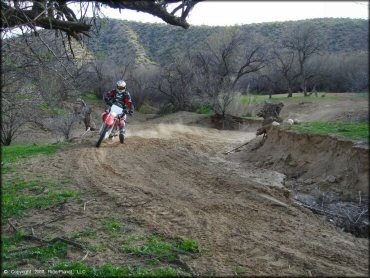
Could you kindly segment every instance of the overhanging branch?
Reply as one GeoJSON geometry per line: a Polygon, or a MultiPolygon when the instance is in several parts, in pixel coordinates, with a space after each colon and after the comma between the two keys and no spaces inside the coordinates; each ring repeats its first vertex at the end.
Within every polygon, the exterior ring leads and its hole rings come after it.
{"type": "Polygon", "coordinates": [[[87,23],[84,16],[77,18],[73,10],[67,4],[89,2],[93,3],[93,13],[96,17],[96,10],[100,10],[100,5],[104,5],[116,9],[129,9],[150,14],[159,18],[170,25],[179,26],[187,29],[189,26],[186,19],[193,7],[203,0],[186,0],[180,1],[170,0],[154,1],[150,0],[130,1],[115,0],[107,1],[78,1],[54,0],[40,1],[36,0],[28,2],[28,7],[19,5],[18,1],[9,1],[1,0],[1,7],[2,30],[9,28],[24,26],[28,26],[34,29],[38,27],[46,29],[51,29],[60,30],[73,37],[79,40],[81,35],[87,35],[93,25],[87,23]],[[174,4],[181,3],[172,12],[168,11],[168,4],[174,4]],[[181,10],[178,16],[174,14],[181,10]]]}

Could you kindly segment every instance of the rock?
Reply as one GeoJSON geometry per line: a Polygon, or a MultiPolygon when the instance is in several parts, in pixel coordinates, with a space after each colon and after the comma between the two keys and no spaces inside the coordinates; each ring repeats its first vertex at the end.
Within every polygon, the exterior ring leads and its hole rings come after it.
{"type": "Polygon", "coordinates": [[[278,126],[281,124],[279,123],[275,121],[274,121],[270,124],[273,126],[278,126]]]}
{"type": "Polygon", "coordinates": [[[292,125],[294,124],[294,120],[292,119],[287,119],[286,122],[287,124],[292,125]]]}
{"type": "Polygon", "coordinates": [[[303,183],[306,185],[309,185],[314,183],[313,179],[310,178],[305,180],[304,181],[303,183]]]}
{"type": "Polygon", "coordinates": [[[265,161],[264,164],[264,166],[268,166],[273,165],[274,162],[272,161],[265,161]]]}
{"type": "Polygon", "coordinates": [[[331,176],[327,176],[325,180],[326,181],[331,183],[335,183],[337,180],[335,176],[329,175],[331,176]]]}
{"type": "Polygon", "coordinates": [[[300,124],[300,121],[297,119],[293,119],[293,124],[300,124]]]}

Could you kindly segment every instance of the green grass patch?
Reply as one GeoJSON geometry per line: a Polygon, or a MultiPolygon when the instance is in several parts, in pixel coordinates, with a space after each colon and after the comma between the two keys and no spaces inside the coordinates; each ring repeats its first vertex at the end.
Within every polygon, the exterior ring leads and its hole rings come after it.
{"type": "Polygon", "coordinates": [[[83,97],[84,100],[91,102],[102,102],[103,104],[103,99],[99,97],[94,93],[91,92],[86,94],[83,97]]]}
{"type": "Polygon", "coordinates": [[[180,240],[177,244],[177,248],[181,250],[193,253],[200,253],[200,247],[197,241],[190,239],[183,239],[185,240],[180,240]]]}
{"type": "Polygon", "coordinates": [[[56,203],[65,201],[68,198],[78,198],[78,193],[71,191],[60,191],[56,189],[57,181],[26,181],[19,177],[17,177],[12,179],[3,181],[2,188],[2,224],[6,223],[8,218],[17,218],[26,215],[27,210],[34,208],[49,206],[56,203]]]}
{"type": "Polygon", "coordinates": [[[360,93],[356,93],[355,96],[360,97],[364,97],[368,98],[369,97],[369,93],[367,92],[358,92],[360,93]]]}
{"type": "Polygon", "coordinates": [[[133,253],[139,255],[139,256],[146,255],[162,257],[166,257],[173,260],[176,256],[176,250],[180,250],[185,251],[191,253],[200,253],[200,247],[196,240],[186,239],[166,240],[163,236],[156,234],[149,234],[147,235],[142,235],[126,238],[122,243],[122,252],[127,253],[133,253]]]}
{"type": "Polygon", "coordinates": [[[97,237],[97,231],[90,228],[87,228],[83,231],[74,233],[69,237],[72,239],[78,239],[86,237],[93,239],[96,239],[97,237]]]}
{"type": "Polygon", "coordinates": [[[37,260],[38,263],[42,262],[46,262],[51,259],[56,258],[64,258],[67,256],[68,246],[65,242],[56,242],[48,246],[32,247],[23,251],[17,252],[9,252],[10,250],[4,251],[2,258],[3,260],[3,266],[8,268],[12,266],[18,262],[22,260],[27,260],[29,261],[33,259],[37,260]]]}
{"type": "Polygon", "coordinates": [[[61,147],[67,145],[64,143],[62,144],[37,144],[39,145],[33,144],[18,144],[7,146],[2,146],[2,162],[5,163],[11,163],[20,159],[28,158],[29,157],[40,154],[51,155],[55,154],[57,150],[59,150],[61,147]]]}
{"type": "Polygon", "coordinates": [[[50,107],[48,103],[44,102],[42,102],[42,103],[38,105],[39,109],[45,112],[49,113],[53,115],[60,116],[67,116],[68,114],[68,112],[64,109],[56,107],[50,107]]]}
{"type": "Polygon", "coordinates": [[[117,237],[122,234],[123,229],[121,224],[118,220],[114,219],[110,219],[104,224],[104,228],[109,232],[111,237],[117,237]]]}
{"type": "Polygon", "coordinates": [[[250,96],[245,96],[241,98],[241,103],[257,103],[266,101],[275,102],[294,100],[310,100],[314,101],[331,100],[338,100],[341,98],[338,96],[330,95],[326,94],[325,97],[321,97],[321,95],[318,96],[318,97],[311,95],[312,96],[294,95],[289,98],[287,96],[283,96],[279,95],[280,96],[274,96],[274,94],[270,100],[268,95],[250,96]]]}
{"type": "Polygon", "coordinates": [[[138,112],[144,114],[154,114],[158,112],[158,108],[157,110],[156,108],[146,104],[142,104],[144,105],[141,105],[139,109],[137,109],[138,112]]]}
{"type": "Polygon", "coordinates": [[[52,244],[43,246],[32,246],[35,244],[28,241],[23,240],[23,235],[19,232],[13,236],[2,236],[2,265],[3,269],[16,269],[19,263],[23,261],[29,261],[34,260],[38,263],[46,263],[55,258],[64,258],[67,256],[68,246],[65,242],[56,242],[52,244]],[[20,247],[20,243],[24,244],[20,247]]]}
{"type": "Polygon", "coordinates": [[[312,122],[302,123],[298,125],[285,126],[285,127],[296,131],[302,133],[307,133],[323,135],[331,135],[349,139],[354,140],[368,141],[369,135],[369,126],[367,122],[324,122],[321,121],[317,122],[312,122]]]}
{"type": "Polygon", "coordinates": [[[202,106],[196,110],[196,113],[201,114],[212,114],[214,113],[213,109],[209,106],[207,105],[203,105],[205,106],[202,106]]]}
{"type": "Polygon", "coordinates": [[[244,275],[246,270],[242,267],[239,266],[235,268],[234,273],[237,277],[238,276],[244,275]]]}

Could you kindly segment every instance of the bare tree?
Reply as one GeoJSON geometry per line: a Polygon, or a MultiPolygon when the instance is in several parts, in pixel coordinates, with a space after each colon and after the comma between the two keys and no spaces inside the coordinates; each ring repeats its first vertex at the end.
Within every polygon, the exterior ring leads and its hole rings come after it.
{"type": "Polygon", "coordinates": [[[163,69],[160,77],[156,86],[156,89],[162,94],[166,96],[171,104],[172,104],[175,111],[185,110],[186,111],[190,109],[192,104],[192,91],[193,93],[192,81],[194,78],[194,73],[191,68],[191,64],[188,57],[184,57],[177,60],[167,67],[163,69]]]}
{"type": "Polygon", "coordinates": [[[315,55],[319,54],[322,47],[321,39],[320,39],[318,31],[311,25],[306,25],[302,26],[298,26],[291,31],[288,35],[289,37],[283,41],[283,46],[288,49],[292,51],[296,57],[298,64],[299,70],[298,72],[301,84],[301,87],[305,96],[307,96],[307,85],[310,79],[311,79],[315,76],[315,72],[311,71],[308,71],[307,62],[315,55]]]}
{"type": "Polygon", "coordinates": [[[26,124],[25,116],[26,112],[25,113],[26,104],[19,102],[10,102],[2,93],[2,102],[1,133],[1,143],[4,145],[10,145],[12,141],[16,136],[20,128],[26,124]]]}
{"type": "Polygon", "coordinates": [[[128,72],[127,78],[126,78],[129,90],[135,106],[135,109],[139,109],[146,101],[153,92],[155,90],[152,88],[156,86],[152,85],[157,83],[159,71],[159,68],[154,66],[148,66],[144,68],[142,67],[135,68],[134,70],[128,72]]]}
{"type": "Polygon", "coordinates": [[[264,67],[265,59],[261,39],[251,37],[247,38],[242,34],[236,31],[227,33],[223,35],[217,34],[205,42],[205,46],[203,51],[196,54],[195,64],[197,73],[196,75],[198,88],[197,91],[211,99],[211,107],[224,118],[230,104],[235,95],[238,82],[249,74],[258,71],[264,67]]]}
{"type": "Polygon", "coordinates": [[[32,121],[37,117],[37,111],[34,111],[34,108],[39,106],[41,102],[39,95],[30,88],[27,83],[23,83],[23,80],[19,79],[15,76],[6,75],[2,74],[1,114],[1,143],[4,145],[10,145],[14,138],[18,135],[21,128],[26,124],[32,121]]]}
{"type": "Polygon", "coordinates": [[[64,138],[67,140],[71,139],[71,137],[73,129],[79,120],[79,119],[78,115],[77,115],[71,111],[66,111],[62,114],[58,116],[54,121],[54,125],[53,126],[55,130],[63,134],[64,138]]]}
{"type": "Polygon", "coordinates": [[[282,77],[285,80],[288,92],[288,97],[292,97],[293,95],[293,86],[301,74],[300,73],[296,66],[296,55],[295,53],[291,51],[281,50],[274,50],[273,53],[276,59],[276,66],[282,77]]]}

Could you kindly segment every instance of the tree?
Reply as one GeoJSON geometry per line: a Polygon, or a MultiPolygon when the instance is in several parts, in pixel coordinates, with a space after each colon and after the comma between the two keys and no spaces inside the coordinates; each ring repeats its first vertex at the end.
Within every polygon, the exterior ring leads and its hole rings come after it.
{"type": "Polygon", "coordinates": [[[296,56],[294,52],[285,50],[274,50],[273,53],[276,59],[275,61],[276,63],[276,67],[279,71],[283,79],[285,80],[288,92],[288,97],[292,97],[293,91],[293,86],[296,81],[300,75],[300,73],[298,69],[297,71],[296,64],[296,56]]]}
{"type": "Polygon", "coordinates": [[[171,64],[163,69],[160,77],[156,86],[156,88],[159,92],[167,97],[169,101],[172,105],[174,111],[178,111],[183,110],[187,111],[192,107],[193,86],[192,86],[195,75],[192,68],[189,57],[185,57],[176,60],[171,64]]]}
{"type": "Polygon", "coordinates": [[[153,84],[159,83],[156,81],[161,78],[158,77],[159,67],[147,65],[146,67],[137,67],[129,72],[126,79],[127,83],[128,89],[129,90],[136,109],[140,109],[141,106],[145,103],[147,99],[149,99],[153,92],[153,84]]]}
{"type": "Polygon", "coordinates": [[[228,108],[232,101],[236,93],[238,82],[249,74],[261,70],[264,66],[265,58],[263,44],[262,40],[257,37],[245,37],[245,35],[237,31],[232,31],[223,35],[217,34],[205,42],[204,51],[196,53],[195,65],[197,73],[196,76],[198,86],[197,90],[211,100],[210,104],[214,111],[219,114],[224,118],[228,108]]]}
{"type": "MultiPolygon", "coordinates": [[[[307,96],[307,85],[309,80],[315,76],[315,72],[311,72],[307,70],[307,63],[315,54],[319,54],[322,47],[321,39],[317,30],[316,30],[312,25],[308,24],[303,26],[300,25],[295,28],[289,33],[289,37],[283,41],[283,46],[288,49],[292,51],[296,57],[299,69],[297,78],[300,77],[301,87],[305,96],[307,96]]],[[[295,58],[292,55],[291,58],[295,58]]]]}
{"type": "Polygon", "coordinates": [[[34,92],[27,83],[24,83],[22,79],[15,75],[6,75],[7,79],[3,73],[2,75],[1,86],[2,87],[1,102],[1,143],[4,145],[10,145],[14,138],[18,135],[21,128],[26,124],[34,120],[38,115],[33,109],[42,103],[40,95],[34,92]]]}
{"type": "Polygon", "coordinates": [[[200,1],[196,0],[155,0],[125,1],[121,0],[101,1],[87,1],[49,0],[17,1],[1,0],[1,4],[2,10],[1,14],[2,24],[2,29],[9,29],[9,28],[26,26],[36,32],[37,28],[58,30],[66,34],[68,38],[72,37],[80,41],[82,35],[88,35],[95,18],[101,14],[101,8],[105,6],[117,9],[129,9],[150,14],[159,18],[169,24],[188,28],[189,26],[186,19],[193,7],[200,1]],[[72,8],[72,4],[79,4],[80,13],[78,15],[72,8]],[[92,18],[87,17],[88,9],[94,13],[92,18]],[[176,8],[169,4],[177,4],[176,8]]]}

